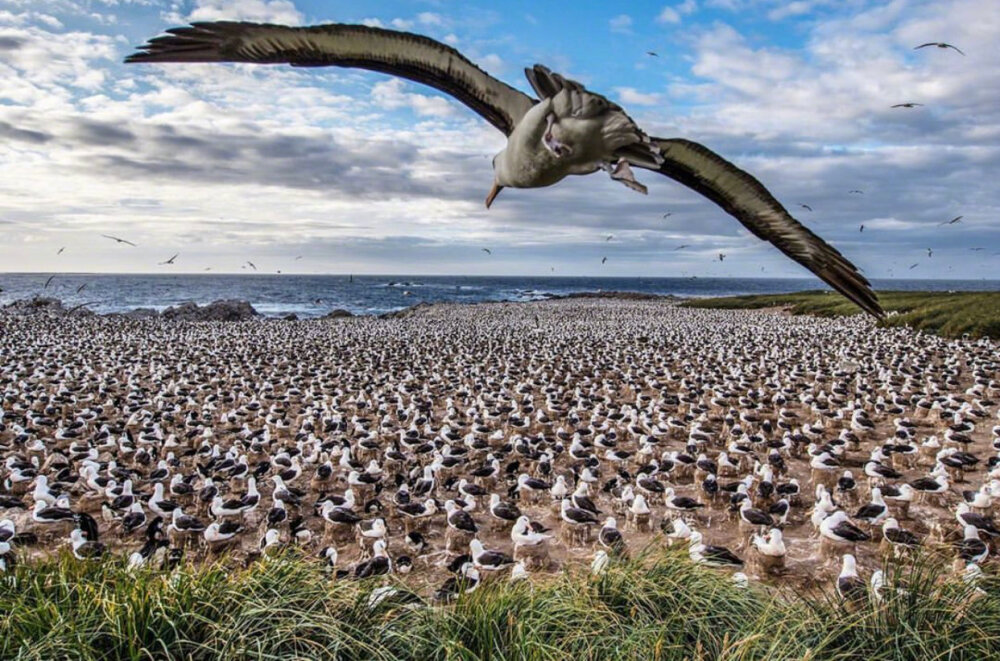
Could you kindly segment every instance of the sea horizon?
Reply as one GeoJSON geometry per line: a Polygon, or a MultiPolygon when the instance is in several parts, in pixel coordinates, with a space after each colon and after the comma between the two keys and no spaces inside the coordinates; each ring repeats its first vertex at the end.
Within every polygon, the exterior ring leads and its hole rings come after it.
{"type": "MultiPolygon", "coordinates": [[[[589,277],[551,274],[543,276],[487,276],[398,274],[172,273],[168,274],[39,272],[35,273],[0,273],[0,305],[38,296],[57,298],[70,306],[84,305],[98,314],[125,312],[140,308],[163,309],[189,301],[202,305],[218,300],[245,300],[264,316],[275,317],[293,314],[301,318],[319,317],[339,308],[357,315],[384,314],[422,303],[525,302],[581,293],[616,291],[675,296],[682,298],[785,293],[806,290],[828,289],[816,278],[636,277],[623,276],[589,277]]],[[[872,279],[876,291],[1000,291],[1000,279],[872,279]]]]}

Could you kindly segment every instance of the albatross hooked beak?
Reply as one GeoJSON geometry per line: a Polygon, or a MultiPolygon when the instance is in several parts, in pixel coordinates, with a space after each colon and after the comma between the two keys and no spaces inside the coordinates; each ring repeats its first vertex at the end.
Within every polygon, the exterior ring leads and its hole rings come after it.
{"type": "Polygon", "coordinates": [[[491,205],[499,193],[505,186],[499,185],[495,180],[486,198],[485,203],[486,208],[489,209],[491,205]]]}

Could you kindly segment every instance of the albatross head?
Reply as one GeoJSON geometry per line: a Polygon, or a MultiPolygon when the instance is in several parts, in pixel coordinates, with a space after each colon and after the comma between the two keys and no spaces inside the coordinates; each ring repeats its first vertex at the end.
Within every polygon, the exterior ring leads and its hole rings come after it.
{"type": "Polygon", "coordinates": [[[491,188],[486,198],[485,203],[486,208],[489,209],[497,196],[505,186],[501,181],[504,171],[505,157],[506,149],[495,155],[492,162],[494,173],[494,180],[491,188]]]}

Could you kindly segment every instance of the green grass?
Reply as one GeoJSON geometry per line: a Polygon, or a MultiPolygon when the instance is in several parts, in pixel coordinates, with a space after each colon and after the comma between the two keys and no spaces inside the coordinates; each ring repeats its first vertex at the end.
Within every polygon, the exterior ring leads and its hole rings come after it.
{"type": "MultiPolygon", "coordinates": [[[[882,323],[891,327],[908,327],[953,338],[963,336],[1000,338],[1000,292],[928,292],[884,291],[878,293],[883,309],[893,314],[882,323]]],[[[695,299],[682,303],[684,307],[730,309],[755,309],[771,307],[790,307],[792,314],[809,314],[828,317],[861,314],[861,309],[840,295],[825,291],[806,291],[789,294],[736,296],[732,297],[695,299]]]]}
{"type": "Polygon", "coordinates": [[[612,566],[604,576],[595,579],[581,570],[514,585],[501,581],[486,585],[447,608],[392,597],[371,609],[368,595],[387,581],[331,581],[319,564],[292,557],[272,559],[238,570],[223,564],[182,568],[170,574],[147,570],[128,572],[120,563],[81,563],[68,556],[20,566],[14,575],[0,578],[0,659],[571,659],[976,659],[995,658],[1000,647],[1000,590],[992,577],[980,582],[981,594],[955,578],[942,578],[942,566],[927,560],[889,571],[884,600],[849,609],[830,593],[806,595],[763,587],[739,588],[723,573],[692,565],[682,551],[657,550],[612,566]]]}

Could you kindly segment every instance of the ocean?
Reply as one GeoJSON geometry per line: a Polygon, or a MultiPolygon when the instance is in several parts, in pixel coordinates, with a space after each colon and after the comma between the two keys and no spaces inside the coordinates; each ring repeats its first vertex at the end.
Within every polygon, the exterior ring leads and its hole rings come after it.
{"type": "MultiPolygon", "coordinates": [[[[302,318],[321,316],[334,309],[345,309],[355,314],[381,314],[425,302],[531,301],[578,292],[624,291],[692,297],[777,293],[824,288],[819,280],[808,278],[639,278],[358,275],[197,274],[193,275],[59,274],[45,286],[51,274],[0,274],[0,305],[19,299],[43,296],[59,298],[68,306],[84,304],[97,313],[121,312],[143,307],[160,310],[189,300],[202,305],[220,299],[247,299],[262,315],[275,316],[294,314],[302,318]]],[[[999,291],[1000,280],[973,280],[893,279],[872,281],[876,289],[945,291],[950,290],[999,291]]]]}

